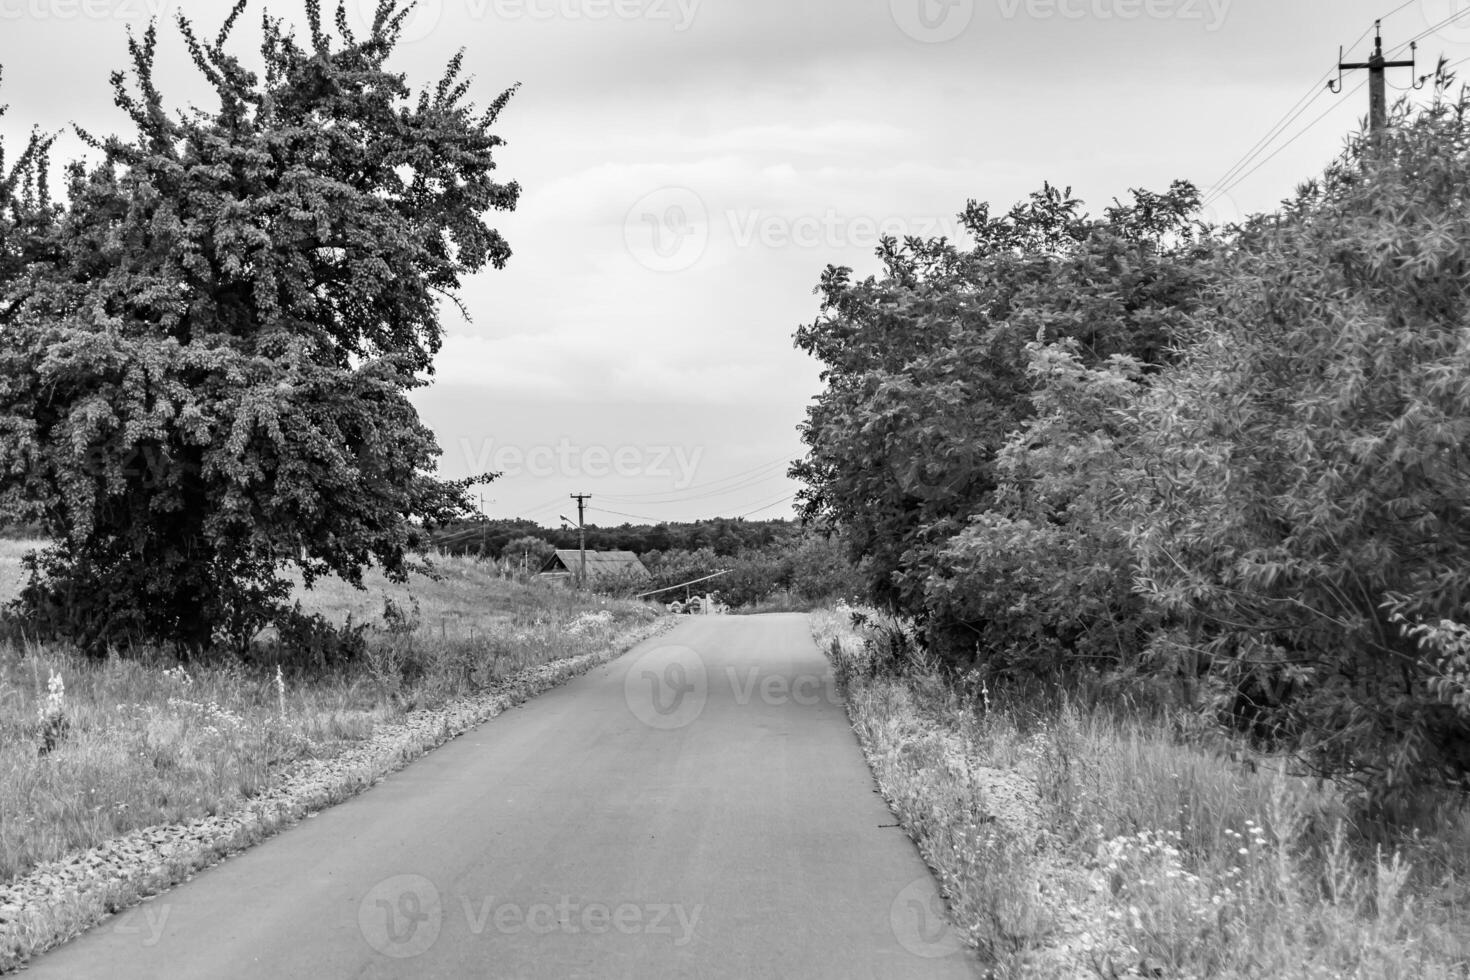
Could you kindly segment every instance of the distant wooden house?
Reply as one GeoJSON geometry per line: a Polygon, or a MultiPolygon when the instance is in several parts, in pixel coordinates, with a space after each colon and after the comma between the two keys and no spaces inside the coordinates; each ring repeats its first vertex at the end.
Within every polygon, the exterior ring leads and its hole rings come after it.
{"type": "MultiPolygon", "coordinates": [[[[586,551],[586,570],[589,583],[612,579],[643,581],[650,579],[651,574],[633,551],[590,551],[586,551]]],[[[580,567],[581,553],[578,549],[558,549],[541,570],[541,576],[546,578],[574,580],[580,567]]]]}

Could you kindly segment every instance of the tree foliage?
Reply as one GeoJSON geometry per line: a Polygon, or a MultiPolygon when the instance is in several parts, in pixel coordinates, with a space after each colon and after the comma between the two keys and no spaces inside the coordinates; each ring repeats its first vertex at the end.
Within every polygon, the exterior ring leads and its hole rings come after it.
{"type": "MultiPolygon", "coordinates": [[[[796,344],[823,363],[824,387],[801,430],[810,452],[791,472],[807,484],[801,497],[808,517],[822,515],[841,525],[869,569],[873,597],[905,614],[924,613],[928,580],[948,542],[978,513],[993,507],[1001,480],[996,456],[1033,412],[1027,344],[1071,340],[1083,364],[1096,365],[1122,354],[1154,367],[1168,358],[1168,346],[1200,288],[1192,256],[1199,247],[1190,221],[1199,194],[1181,181],[1161,195],[1141,190],[1092,219],[1070,193],[1048,185],[1000,217],[972,200],[961,217],[974,245],[967,250],[942,240],[885,241],[878,251],[884,274],[855,282],[850,269],[829,267],[821,278],[822,316],[797,332],[796,344]]],[[[965,623],[930,618],[931,639],[958,650],[973,650],[974,633],[965,623]]]]}
{"type": "Polygon", "coordinates": [[[1470,620],[1470,221],[1465,195],[1470,182],[1470,102],[1443,98],[1413,117],[1401,106],[1394,131],[1378,146],[1361,140],[1273,220],[1254,223],[1222,261],[1221,288],[1197,317],[1198,335],[1185,360],[1161,377],[1129,415],[1140,433],[1151,479],[1134,535],[1143,593],[1186,624],[1185,654],[1205,654],[1225,696],[1264,728],[1294,743],[1324,772],[1357,774],[1381,794],[1406,781],[1464,781],[1470,774],[1470,713],[1465,710],[1463,676],[1423,638],[1441,623],[1470,620]]]}
{"type": "Polygon", "coordinates": [[[832,515],[871,564],[874,594],[913,618],[946,661],[1006,676],[1055,681],[1087,671],[1135,688],[1178,683],[1186,702],[1363,789],[1369,802],[1386,805],[1426,782],[1470,788],[1470,217],[1470,94],[1452,98],[1442,69],[1433,103],[1419,111],[1401,104],[1381,141],[1363,135],[1279,211],[1222,231],[1194,225],[1195,196],[1182,184],[1085,221],[1069,198],[1048,188],[997,221],[973,203],[965,216],[978,244],[968,253],[943,242],[884,243],[884,277],[854,283],[848,269],[828,269],[822,280],[823,316],[796,340],[826,365],[825,384],[804,429],[811,452],[799,467],[809,511],[832,515]]]}
{"type": "Polygon", "coordinates": [[[95,650],[131,639],[165,640],[196,652],[220,641],[243,643],[274,613],[287,590],[280,569],[295,564],[307,581],[331,573],[357,584],[369,562],[401,577],[409,566],[420,524],[446,521],[465,512],[464,486],[432,476],[439,448],[406,396],[427,381],[441,338],[438,309],[470,271],[505,264],[510,250],[484,214],[516,205],[518,185],[496,182],[492,128],[511,91],[480,111],[468,102],[461,55],[417,97],[387,65],[407,10],[384,0],[366,37],[355,37],[340,5],[331,31],[316,0],[307,2],[308,39],[301,41],[280,21],[266,17],[259,74],[227,51],[231,30],[246,8],[240,0],[212,39],[179,14],[177,27],[197,69],[217,94],[218,108],[170,113],[155,81],[156,29],[129,39],[130,71],[113,74],[114,98],[133,123],[131,137],[87,138],[102,159],[69,167],[66,207],[44,242],[48,255],[7,286],[11,314],[0,343],[0,485],[56,542],[38,557],[24,603],[31,616],[95,650]]]}
{"type": "Polygon", "coordinates": [[[503,546],[502,554],[507,561],[523,563],[526,570],[532,573],[539,572],[554,555],[557,548],[543,537],[532,535],[524,535],[508,542],[503,546]]]}
{"type": "Polygon", "coordinates": [[[1134,434],[1120,413],[1138,398],[1144,365],[1129,355],[1117,354],[1091,368],[1084,364],[1075,339],[1049,344],[1034,342],[1027,346],[1033,413],[996,454],[999,484],[991,505],[948,541],[927,584],[925,614],[932,622],[960,624],[970,634],[981,664],[998,675],[1016,677],[1061,676],[1074,669],[1133,671],[1158,618],[1133,588],[1133,554],[1118,515],[1117,500],[1138,485],[1134,434]]]}
{"type": "MultiPolygon", "coordinates": [[[[784,520],[749,520],[737,518],[714,518],[691,522],[667,522],[654,525],[624,524],[614,527],[589,523],[585,531],[587,547],[592,550],[628,550],[642,554],[655,551],[710,549],[716,555],[733,555],[754,549],[786,546],[800,536],[802,530],[792,522],[784,520]]],[[[558,548],[577,548],[579,541],[578,529],[566,526],[551,529],[525,519],[495,519],[460,522],[436,531],[432,537],[434,547],[455,554],[479,554],[482,548],[493,558],[508,553],[512,540],[527,535],[544,539],[558,548]]]]}

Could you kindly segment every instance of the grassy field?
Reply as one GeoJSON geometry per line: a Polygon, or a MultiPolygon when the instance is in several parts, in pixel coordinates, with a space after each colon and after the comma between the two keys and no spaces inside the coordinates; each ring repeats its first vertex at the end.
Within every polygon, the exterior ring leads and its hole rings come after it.
{"type": "MultiPolygon", "coordinates": [[[[417,576],[403,586],[369,575],[365,592],[331,580],[300,594],[304,608],[339,622],[368,623],[366,660],[358,666],[309,677],[230,660],[209,666],[181,665],[165,657],[88,661],[65,649],[32,643],[0,646],[0,884],[55,859],[140,827],[183,822],[240,807],[297,760],[330,758],[370,738],[378,725],[494,687],[526,668],[608,649],[655,617],[645,605],[583,597],[560,587],[502,579],[468,558],[435,559],[437,578],[417,576]],[[382,617],[388,599],[402,612],[392,630],[382,617]]],[[[21,582],[20,556],[33,544],[0,541],[0,600],[9,599],[21,582]]]]}
{"type": "Polygon", "coordinates": [[[1281,760],[1249,757],[1227,739],[1176,719],[1137,717],[1107,709],[1084,710],[1064,699],[1008,701],[987,690],[958,690],[918,662],[900,676],[871,676],[872,648],[844,612],[814,613],[813,632],[846,684],[850,714],[883,791],[942,882],[958,925],[998,977],[1335,978],[1445,978],[1470,976],[1470,816],[1463,799],[1426,799],[1416,828],[1361,827],[1332,785],[1290,776],[1281,760]]]}

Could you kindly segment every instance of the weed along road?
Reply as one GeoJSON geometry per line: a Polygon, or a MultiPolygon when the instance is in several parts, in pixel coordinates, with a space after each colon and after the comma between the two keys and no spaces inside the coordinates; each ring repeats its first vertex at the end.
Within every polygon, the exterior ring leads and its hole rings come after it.
{"type": "Polygon", "coordinates": [[[34,960],[26,976],[39,978],[422,977],[587,978],[961,978],[979,973],[944,922],[935,884],[875,787],[803,615],[753,617],[692,617],[669,633],[452,741],[357,797],[308,820],[34,960]]]}

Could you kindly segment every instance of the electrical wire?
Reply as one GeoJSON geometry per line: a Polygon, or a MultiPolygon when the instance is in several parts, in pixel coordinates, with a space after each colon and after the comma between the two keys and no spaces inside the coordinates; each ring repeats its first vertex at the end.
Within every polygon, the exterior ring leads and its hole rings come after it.
{"type": "Polygon", "coordinates": [[[1331,77],[1332,73],[1330,69],[1284,114],[1282,118],[1218,179],[1214,182],[1202,203],[1207,205],[1224,193],[1223,187],[1245,167],[1249,165],[1265,148],[1310,107],[1326,90],[1324,83],[1331,77]]]}
{"type": "MultiPolygon", "coordinates": [[[[1320,115],[1286,142],[1253,167],[1235,179],[1227,186],[1220,189],[1219,194],[1227,193],[1246,179],[1320,122],[1332,111],[1330,109],[1320,115]]],[[[1390,59],[1396,54],[1444,26],[1470,14],[1470,8],[1466,8],[1432,25],[1410,40],[1393,49],[1385,59],[1390,59]]],[[[1349,94],[1356,94],[1368,83],[1364,80],[1350,90],[1349,94]]],[[[1402,5],[1390,13],[1401,10],[1407,5],[1402,5]]]]}
{"type": "Polygon", "coordinates": [[[772,508],[792,499],[797,495],[794,491],[778,499],[743,514],[737,515],[737,519],[742,519],[772,508]]]}
{"type": "Polygon", "coordinates": [[[535,515],[542,512],[556,512],[560,518],[560,510],[565,498],[559,496],[546,502],[530,508],[519,509],[514,519],[529,520],[535,515]]]}
{"type": "Polygon", "coordinates": [[[612,515],[646,522],[650,524],[655,524],[670,523],[666,518],[654,518],[641,515],[629,514],[614,510],[598,506],[588,505],[587,509],[590,511],[612,515]]]}
{"type": "MultiPolygon", "coordinates": [[[[1256,160],[1274,140],[1278,138],[1317,101],[1326,90],[1323,83],[1330,79],[1333,69],[1329,69],[1317,82],[1286,111],[1282,118],[1217,180],[1213,183],[1201,203],[1207,206],[1236,186],[1321,120],[1319,116],[1257,164],[1256,160]]],[[[1469,7],[1443,19],[1402,44],[1391,53],[1396,53],[1447,25],[1470,13],[1469,7]]],[[[1376,24],[1416,4],[1419,0],[1407,0],[1378,18],[1376,24]]],[[[1374,27],[1368,27],[1343,50],[1350,50],[1368,36],[1374,27]]]]}
{"type": "MultiPolygon", "coordinates": [[[[1242,169],[1250,164],[1256,156],[1298,118],[1326,91],[1325,84],[1330,78],[1334,69],[1330,68],[1312,84],[1308,89],[1261,138],[1218,179],[1214,182],[1202,203],[1208,204],[1221,193],[1217,189],[1222,187],[1242,169]]],[[[1352,49],[1374,29],[1370,26],[1344,48],[1352,49]]],[[[1419,0],[1408,0],[1383,17],[1391,16],[1419,0]]]]}
{"type": "Polygon", "coordinates": [[[1470,14],[1470,6],[1455,13],[1428,27],[1407,41],[1403,42],[1391,50],[1386,57],[1391,58],[1446,26],[1470,14]]]}
{"type": "MultiPolygon", "coordinates": [[[[1269,155],[1243,174],[1221,192],[1226,193],[1248,178],[1272,159],[1291,145],[1322,121],[1337,107],[1336,103],[1320,114],[1310,123],[1269,155]]],[[[1368,83],[1364,79],[1348,93],[1355,94],[1368,83]]]]}
{"type": "MultiPolygon", "coordinates": [[[[646,515],[633,514],[589,504],[587,510],[594,512],[647,522],[651,524],[669,523],[667,519],[650,517],[646,515]]],[[[742,519],[769,509],[794,498],[796,492],[788,492],[780,497],[746,512],[735,515],[735,519],[742,519]]]]}
{"type": "MultiPolygon", "coordinates": [[[[662,499],[630,501],[639,505],[663,505],[687,503],[739,492],[771,481],[785,478],[784,472],[776,472],[740,483],[700,493],[662,499]]],[[[620,498],[604,495],[616,502],[623,502],[620,498]]]]}
{"type": "MultiPolygon", "coordinates": [[[[1407,8],[1419,4],[1423,0],[1404,0],[1406,1],[1387,13],[1380,16],[1377,20],[1382,21],[1387,19],[1407,8]]],[[[1366,37],[1367,30],[1364,34],[1366,37]]],[[[1358,43],[1355,40],[1354,44],[1358,43]]]]}
{"type": "MultiPolygon", "coordinates": [[[[747,476],[778,466],[789,464],[790,460],[785,455],[768,462],[720,479],[701,484],[693,484],[684,489],[688,491],[700,490],[739,480],[747,476]]],[[[656,497],[668,496],[671,491],[652,491],[647,493],[629,494],[604,494],[608,499],[632,501],[656,497]]]]}

